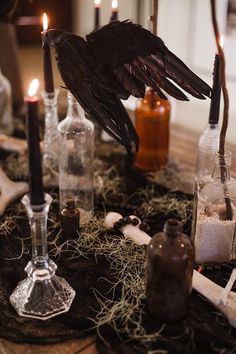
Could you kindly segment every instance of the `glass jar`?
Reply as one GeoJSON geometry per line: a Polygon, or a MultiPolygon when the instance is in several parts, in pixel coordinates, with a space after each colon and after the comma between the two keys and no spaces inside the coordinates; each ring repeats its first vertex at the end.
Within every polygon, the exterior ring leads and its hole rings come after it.
{"type": "Polygon", "coordinates": [[[189,308],[190,300],[190,296],[192,289],[193,263],[194,261],[194,248],[189,237],[181,232],[181,227],[179,221],[170,219],[165,223],[163,231],[153,236],[147,248],[147,273],[146,288],[147,308],[149,313],[161,320],[169,322],[181,320],[186,315],[189,308]]]}
{"type": "Polygon", "coordinates": [[[13,131],[13,122],[12,103],[12,95],[11,86],[9,81],[2,73],[0,68],[0,133],[10,135],[13,131]]]}
{"type": "Polygon", "coordinates": [[[208,175],[200,179],[198,184],[199,188],[198,193],[195,193],[193,213],[192,232],[192,238],[195,248],[195,261],[198,263],[221,263],[230,261],[231,259],[235,259],[236,237],[236,180],[230,176],[231,154],[228,150],[224,155],[217,153],[215,160],[215,165],[213,170],[212,177],[208,175]]]}
{"type": "Polygon", "coordinates": [[[168,161],[169,141],[169,131],[170,111],[171,107],[169,101],[161,98],[155,93],[153,89],[148,89],[143,99],[139,100],[135,112],[135,127],[140,139],[140,147],[138,152],[136,155],[134,165],[141,170],[146,171],[154,171],[165,165],[168,161]]]}
{"type": "Polygon", "coordinates": [[[73,198],[75,202],[75,207],[80,209],[80,223],[82,224],[88,222],[92,216],[93,210],[94,189],[93,172],[94,146],[94,124],[85,117],[83,109],[70,92],[68,95],[68,109],[66,118],[58,124],[59,138],[59,181],[60,209],[62,210],[68,199],[73,198]]]}

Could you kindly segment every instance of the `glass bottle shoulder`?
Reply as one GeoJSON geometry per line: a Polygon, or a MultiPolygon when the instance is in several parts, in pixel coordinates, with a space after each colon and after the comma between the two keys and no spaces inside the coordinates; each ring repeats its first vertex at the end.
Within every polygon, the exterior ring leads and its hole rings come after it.
{"type": "Polygon", "coordinates": [[[66,118],[59,123],[58,128],[59,132],[64,133],[83,134],[93,135],[94,133],[94,125],[91,121],[84,117],[83,118],[67,116],[66,118]]]}
{"type": "Polygon", "coordinates": [[[219,145],[219,132],[220,134],[219,125],[217,124],[208,124],[207,126],[200,136],[199,141],[199,149],[200,151],[204,150],[209,153],[218,151],[217,150],[219,145]]]}

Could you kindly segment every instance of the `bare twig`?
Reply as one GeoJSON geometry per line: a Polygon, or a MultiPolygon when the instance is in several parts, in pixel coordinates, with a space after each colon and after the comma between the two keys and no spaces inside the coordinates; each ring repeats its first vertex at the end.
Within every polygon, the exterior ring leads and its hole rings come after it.
{"type": "Polygon", "coordinates": [[[158,0],[153,0],[152,4],[153,8],[151,17],[150,18],[152,22],[152,30],[153,34],[157,35],[157,27],[158,11],[158,0]]]}
{"type": "MultiPolygon", "coordinates": [[[[220,59],[220,75],[224,101],[223,120],[220,135],[219,153],[224,159],[225,149],[225,141],[228,124],[229,99],[226,83],[225,64],[225,58],[223,49],[220,44],[220,37],[216,15],[216,9],[215,0],[211,0],[211,12],[213,28],[215,36],[216,44],[219,53],[220,59]]],[[[230,197],[228,194],[228,189],[225,183],[225,167],[220,166],[221,170],[221,180],[224,185],[224,190],[226,210],[226,220],[232,220],[233,214],[230,197]]]]}
{"type": "Polygon", "coordinates": [[[215,37],[217,47],[220,57],[220,70],[221,82],[223,94],[224,102],[223,121],[221,130],[220,135],[220,141],[219,152],[222,156],[223,155],[225,151],[225,140],[228,124],[229,99],[228,92],[226,84],[225,65],[225,58],[223,49],[220,44],[220,37],[216,16],[216,11],[215,0],[211,0],[211,10],[212,20],[215,37]]]}

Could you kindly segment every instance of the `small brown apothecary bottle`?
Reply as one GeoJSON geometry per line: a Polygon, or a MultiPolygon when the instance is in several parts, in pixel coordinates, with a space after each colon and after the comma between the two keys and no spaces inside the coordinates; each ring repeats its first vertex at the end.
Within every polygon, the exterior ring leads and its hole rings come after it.
{"type": "Polygon", "coordinates": [[[140,145],[139,150],[136,155],[134,165],[139,169],[145,171],[154,171],[159,169],[168,162],[169,140],[169,132],[170,110],[171,109],[169,100],[161,99],[152,89],[148,89],[143,99],[139,100],[135,112],[135,127],[140,139],[140,145]]]}
{"type": "Polygon", "coordinates": [[[192,289],[192,281],[194,257],[194,248],[189,237],[181,232],[181,228],[180,223],[176,220],[170,219],[165,223],[163,232],[154,235],[147,248],[146,295],[148,312],[155,317],[165,322],[174,322],[183,319],[188,312],[190,301],[190,296],[192,289]]]}
{"type": "Polygon", "coordinates": [[[78,236],[78,232],[80,225],[80,212],[78,208],[76,208],[74,199],[72,198],[68,198],[65,207],[61,212],[61,223],[63,235],[64,240],[65,239],[70,239],[77,238],[78,236]]]}

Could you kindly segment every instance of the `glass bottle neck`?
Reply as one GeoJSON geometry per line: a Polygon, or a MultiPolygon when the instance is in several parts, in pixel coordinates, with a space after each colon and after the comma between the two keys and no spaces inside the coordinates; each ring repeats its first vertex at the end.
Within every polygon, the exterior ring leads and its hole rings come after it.
{"type": "Polygon", "coordinates": [[[215,163],[215,165],[213,170],[212,177],[215,180],[223,182],[221,183],[229,182],[230,180],[230,169],[232,157],[231,158],[231,153],[228,151],[226,151],[224,155],[222,155],[219,153],[216,154],[215,163]]]}
{"type": "Polygon", "coordinates": [[[70,92],[67,94],[68,104],[67,117],[69,117],[73,119],[78,119],[78,118],[82,120],[86,119],[83,108],[81,106],[71,93],[70,92]]]}

